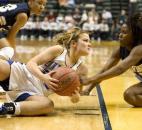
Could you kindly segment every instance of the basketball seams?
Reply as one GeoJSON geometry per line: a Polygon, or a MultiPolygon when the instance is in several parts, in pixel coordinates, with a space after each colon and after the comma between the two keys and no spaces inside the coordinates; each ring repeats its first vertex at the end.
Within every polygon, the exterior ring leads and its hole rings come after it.
{"type": "MultiPolygon", "coordinates": [[[[65,74],[58,79],[58,80],[62,80],[60,79],[66,76],[66,74],[70,74],[74,72],[75,71],[71,71],[71,72],[65,74]]],[[[75,76],[74,78],[72,77],[73,79],[72,81],[73,83],[76,78],[75,76]]],[[[57,92],[61,91],[61,89],[57,89],[59,90],[55,92],[57,92]]],[[[66,87],[61,87],[64,89],[66,87]]]]}
{"type": "Polygon", "coordinates": [[[71,69],[73,68],[65,67],[60,67],[56,69],[55,70],[56,73],[52,75],[52,77],[58,80],[59,80],[59,85],[60,87],[55,91],[53,91],[59,95],[64,96],[71,96],[72,92],[73,94],[76,88],[77,89],[78,86],[79,88],[80,84],[79,77],[75,70],[71,69]]]}
{"type": "MultiPolygon", "coordinates": [[[[70,87],[68,87],[65,90],[61,90],[61,91],[56,91],[59,92],[59,94],[61,94],[62,96],[72,96],[70,95],[71,92],[67,90],[70,90],[70,87]],[[61,93],[60,92],[61,92],[61,93]],[[68,93],[67,93],[68,92],[68,93]]],[[[76,80],[76,78],[74,78],[74,80],[72,82],[74,84],[76,80]]],[[[79,86],[80,86],[80,83],[79,83],[79,86]]]]}

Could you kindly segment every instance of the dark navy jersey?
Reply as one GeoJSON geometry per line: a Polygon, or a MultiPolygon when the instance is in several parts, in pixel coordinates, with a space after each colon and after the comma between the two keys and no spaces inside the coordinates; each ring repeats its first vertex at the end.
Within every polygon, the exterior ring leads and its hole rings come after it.
{"type": "MultiPolygon", "coordinates": [[[[125,47],[120,47],[120,57],[122,60],[128,57],[131,51],[129,50],[125,47]]],[[[142,64],[142,58],[136,65],[136,66],[142,64]]]]}
{"type": "Polygon", "coordinates": [[[4,27],[5,28],[9,26],[11,26],[15,23],[17,14],[22,13],[26,13],[28,16],[28,18],[30,14],[30,10],[29,7],[27,3],[18,3],[16,4],[9,4],[2,6],[0,6],[0,16],[4,16],[6,20],[6,25],[4,26],[0,26],[0,27],[4,27]]]}

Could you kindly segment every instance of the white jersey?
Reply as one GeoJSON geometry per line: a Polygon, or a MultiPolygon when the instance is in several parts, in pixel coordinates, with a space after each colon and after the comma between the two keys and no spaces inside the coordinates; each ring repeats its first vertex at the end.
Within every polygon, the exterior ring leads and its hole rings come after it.
{"type": "MultiPolygon", "coordinates": [[[[67,51],[65,48],[64,51],[57,57],[52,61],[47,63],[48,64],[41,65],[40,67],[42,72],[44,73],[48,73],[48,72],[61,66],[67,66],[66,63],[66,59],[67,51]]],[[[82,62],[82,61],[80,58],[71,68],[75,70],[77,70],[77,69],[80,65],[82,62]]]]}

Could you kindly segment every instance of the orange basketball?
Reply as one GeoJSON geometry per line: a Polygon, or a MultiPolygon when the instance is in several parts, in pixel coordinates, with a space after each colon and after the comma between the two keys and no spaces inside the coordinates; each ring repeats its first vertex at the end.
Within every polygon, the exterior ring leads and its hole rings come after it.
{"type": "Polygon", "coordinates": [[[59,88],[55,91],[53,91],[59,95],[64,96],[71,96],[72,94],[77,88],[78,87],[80,86],[80,82],[79,77],[75,70],[72,69],[68,67],[60,67],[56,69],[55,70],[56,73],[53,74],[52,77],[59,80],[59,88]]]}

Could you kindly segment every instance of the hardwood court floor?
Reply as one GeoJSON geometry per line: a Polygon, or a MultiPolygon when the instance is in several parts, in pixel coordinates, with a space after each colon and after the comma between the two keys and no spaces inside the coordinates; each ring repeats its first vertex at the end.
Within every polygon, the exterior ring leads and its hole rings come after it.
{"type": "Polygon", "coordinates": [[[115,78],[105,81],[101,84],[102,88],[103,95],[105,100],[105,103],[107,108],[108,114],[112,128],[112,130],[142,130],[142,112],[142,108],[134,108],[130,105],[126,103],[123,99],[123,93],[125,89],[127,89],[128,86],[133,85],[133,84],[138,82],[138,80],[130,76],[128,77],[124,76],[120,76],[116,78],[115,78]]]}
{"type": "MultiPolygon", "coordinates": [[[[54,94],[49,97],[54,101],[55,105],[55,113],[44,116],[28,117],[24,117],[0,118],[0,130],[45,130],[49,129],[52,130],[142,130],[142,108],[134,108],[123,100],[123,93],[128,87],[134,83],[139,82],[134,77],[134,75],[129,71],[118,77],[107,80],[101,83],[98,87],[94,88],[92,93],[96,96],[82,96],[79,103],[73,104],[69,101],[68,97],[61,97],[54,94]]],[[[100,46],[95,46],[95,47],[89,57],[85,59],[88,66],[90,75],[95,74],[105,63],[114,49],[116,48],[116,45],[110,46],[102,45],[100,46]]],[[[45,46],[39,48],[35,44],[35,47],[28,45],[27,47],[26,45],[22,46],[21,45],[17,47],[18,56],[17,54],[17,59],[21,61],[25,62],[34,55],[39,52],[43,50],[45,46]]],[[[26,42],[29,43],[29,41],[26,42]]]]}
{"type": "MultiPolygon", "coordinates": [[[[51,114],[45,116],[33,117],[15,117],[5,118],[7,117],[0,118],[0,130],[26,130],[24,129],[33,130],[44,130],[48,129],[53,130],[92,130],[104,130],[103,122],[97,98],[97,96],[83,96],[80,98],[80,102],[76,104],[72,104],[69,99],[68,97],[62,97],[55,94],[54,94],[49,97],[54,101],[55,105],[55,112],[51,114]]],[[[94,94],[96,94],[95,91],[94,94]]]]}

